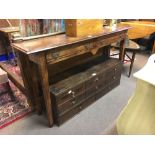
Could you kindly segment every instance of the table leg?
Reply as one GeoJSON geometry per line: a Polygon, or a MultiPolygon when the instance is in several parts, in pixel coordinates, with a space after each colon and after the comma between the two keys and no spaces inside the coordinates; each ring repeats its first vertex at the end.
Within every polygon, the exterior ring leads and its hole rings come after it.
{"type": "Polygon", "coordinates": [[[23,81],[26,91],[26,95],[28,99],[28,102],[32,107],[33,105],[35,101],[34,102],[33,87],[32,74],[31,74],[32,72],[30,64],[30,62],[27,55],[17,51],[18,60],[18,64],[20,68],[21,73],[23,81]]]}
{"type": "Polygon", "coordinates": [[[42,86],[42,88],[44,99],[45,104],[46,108],[47,115],[48,119],[49,126],[52,127],[53,125],[53,118],[52,107],[50,95],[49,86],[48,71],[46,61],[45,55],[44,53],[40,53],[39,55],[38,53],[38,67],[40,75],[41,82],[42,86]]]}
{"type": "Polygon", "coordinates": [[[133,51],[131,61],[129,72],[128,77],[130,77],[133,66],[133,65],[135,58],[136,53],[137,52],[133,51]]]}
{"type": "Polygon", "coordinates": [[[120,60],[123,62],[124,61],[125,49],[125,39],[121,40],[120,44],[120,48],[119,59],[120,60]]]}
{"type": "Polygon", "coordinates": [[[37,77],[39,77],[37,72],[38,70],[37,65],[32,62],[30,62],[31,66],[32,79],[33,85],[33,93],[34,91],[33,95],[34,93],[35,107],[36,111],[38,115],[41,115],[42,114],[42,110],[43,108],[41,104],[41,94],[39,90],[40,90],[39,87],[39,78],[37,77]]]}

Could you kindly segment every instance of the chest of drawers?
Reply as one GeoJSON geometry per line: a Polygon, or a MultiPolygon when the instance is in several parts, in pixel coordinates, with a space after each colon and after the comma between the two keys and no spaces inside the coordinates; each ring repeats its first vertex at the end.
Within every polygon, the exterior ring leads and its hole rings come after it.
{"type": "Polygon", "coordinates": [[[81,70],[75,74],[59,81],[51,86],[50,89],[51,94],[51,98],[53,102],[53,110],[55,123],[59,125],[63,123],[70,118],[98,99],[104,95],[119,84],[121,75],[121,69],[122,63],[117,59],[110,59],[103,62],[103,61],[97,59],[97,60],[89,62],[82,66],[81,70]]]}

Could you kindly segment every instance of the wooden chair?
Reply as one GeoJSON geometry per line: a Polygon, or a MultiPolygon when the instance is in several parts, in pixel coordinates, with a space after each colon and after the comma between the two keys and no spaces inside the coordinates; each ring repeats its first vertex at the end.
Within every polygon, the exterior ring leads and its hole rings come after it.
{"type": "Polygon", "coordinates": [[[5,89],[6,87],[7,91],[3,92],[2,91],[0,95],[4,95],[3,94],[8,92],[11,98],[11,101],[15,101],[15,98],[11,88],[9,84],[9,82],[8,77],[6,72],[0,68],[0,84],[5,85],[5,89]]]}
{"type": "MultiPolygon", "coordinates": [[[[130,77],[132,71],[133,65],[135,58],[136,53],[140,48],[140,46],[135,42],[131,40],[128,40],[127,38],[125,45],[125,52],[123,60],[124,64],[126,62],[130,62],[130,66],[129,70],[128,77],[130,77]],[[132,55],[130,57],[128,53],[129,51],[132,55]],[[127,56],[128,59],[126,59],[127,56]]],[[[119,48],[119,42],[117,43],[113,43],[111,46],[117,49],[119,48]]],[[[118,53],[117,54],[113,54],[110,56],[118,55],[118,53]]]]}

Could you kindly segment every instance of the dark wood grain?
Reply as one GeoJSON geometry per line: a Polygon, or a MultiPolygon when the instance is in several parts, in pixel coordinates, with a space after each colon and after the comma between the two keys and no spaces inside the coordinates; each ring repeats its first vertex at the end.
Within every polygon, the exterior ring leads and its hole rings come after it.
{"type": "Polygon", "coordinates": [[[17,51],[18,60],[18,64],[20,68],[21,73],[24,85],[26,91],[26,95],[29,103],[33,108],[35,101],[34,102],[33,88],[33,84],[31,75],[32,73],[32,69],[30,65],[30,60],[29,62],[28,56],[22,53],[17,51]]]}
{"type": "MultiPolygon", "coordinates": [[[[53,105],[55,110],[54,115],[55,113],[55,119],[58,124],[59,125],[76,114],[78,112],[77,109],[81,111],[84,107],[86,107],[91,103],[87,103],[88,98],[93,98],[94,97],[97,101],[97,99],[105,94],[118,85],[120,80],[121,74],[121,70],[122,62],[117,59],[113,59],[105,60],[101,57],[102,59],[97,58],[96,61],[92,61],[85,63],[85,66],[83,63],[84,71],[80,71],[77,67],[73,67],[73,70],[79,70],[79,73],[78,72],[74,75],[71,74],[68,78],[65,78],[54,84],[50,87],[53,105]],[[82,108],[80,109],[80,105],[82,108]],[[94,76],[92,75],[95,74],[94,76]]],[[[60,74],[61,77],[64,74],[60,74]]],[[[91,99],[91,102],[95,100],[91,99]]]]}
{"type": "Polygon", "coordinates": [[[25,54],[30,54],[42,51],[44,51],[62,47],[69,46],[73,44],[81,44],[86,42],[90,42],[101,37],[108,37],[108,36],[113,34],[126,32],[129,28],[130,27],[126,27],[122,26],[124,27],[117,27],[117,28],[113,30],[109,28],[103,28],[103,31],[100,33],[98,33],[89,37],[68,37],[64,34],[53,36],[41,38],[25,41],[17,43],[13,43],[12,46],[17,49],[18,49],[22,52],[27,53],[25,54]]]}
{"type": "Polygon", "coordinates": [[[46,108],[46,109],[48,120],[49,127],[52,127],[53,125],[53,118],[52,107],[50,95],[49,89],[49,85],[48,72],[46,61],[45,53],[41,53],[39,54],[38,63],[38,68],[40,76],[42,87],[44,99],[45,104],[46,108]]]}
{"type": "MultiPolygon", "coordinates": [[[[28,96],[36,106],[37,111],[40,112],[42,109],[40,102],[39,104],[40,92],[42,92],[43,100],[45,107],[46,112],[49,126],[52,127],[54,118],[56,121],[55,115],[57,115],[54,99],[50,97],[49,84],[53,85],[56,81],[57,82],[63,78],[68,78],[72,73],[76,74],[77,68],[68,74],[67,70],[69,71],[70,69],[75,67],[80,66],[79,71],[83,68],[83,65],[86,61],[88,65],[93,64],[93,58],[101,57],[103,61],[109,59],[109,50],[110,44],[119,40],[122,40],[122,46],[121,50],[120,59],[121,61],[123,59],[124,49],[124,41],[128,28],[129,27],[119,27],[114,30],[108,28],[104,29],[102,33],[94,35],[90,37],[79,37],[75,38],[71,37],[68,37],[64,34],[42,38],[35,39],[11,44],[16,49],[19,55],[20,63],[20,67],[22,71],[22,74],[25,80],[24,85],[25,85],[28,96]],[[88,63],[89,60],[92,61],[91,63],[88,63]],[[36,74],[38,76],[36,79],[36,74]],[[32,78],[33,75],[35,78],[32,78]]],[[[111,78],[114,76],[111,74],[111,78]]],[[[82,108],[79,106],[79,110],[82,108]]],[[[60,121],[57,119],[58,123],[60,121]]]]}

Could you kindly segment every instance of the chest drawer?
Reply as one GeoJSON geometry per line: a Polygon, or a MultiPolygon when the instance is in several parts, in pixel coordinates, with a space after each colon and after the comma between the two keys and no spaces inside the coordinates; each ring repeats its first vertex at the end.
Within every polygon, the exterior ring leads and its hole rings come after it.
{"type": "Polygon", "coordinates": [[[96,97],[96,100],[100,98],[110,91],[114,88],[119,85],[120,81],[120,79],[115,79],[115,80],[110,83],[109,83],[104,87],[100,89],[99,88],[96,92],[96,96],[95,94],[96,97]]]}
{"type": "Polygon", "coordinates": [[[69,90],[65,84],[64,88],[62,85],[62,89],[64,89],[64,91],[60,93],[54,95],[55,100],[57,104],[59,104],[64,103],[73,99],[79,94],[80,94],[80,93],[85,91],[85,84],[83,83],[80,84],[70,89],[69,90]]]}
{"type": "Polygon", "coordinates": [[[100,69],[99,67],[97,68],[92,70],[88,70],[86,73],[86,74],[88,78],[86,82],[86,89],[89,89],[91,87],[95,87],[99,85],[101,81],[104,81],[105,79],[105,71],[104,73],[102,66],[100,69]]]}
{"type": "Polygon", "coordinates": [[[85,92],[81,93],[83,94],[80,94],[72,99],[66,102],[60,103],[62,104],[57,105],[58,114],[61,115],[63,113],[64,113],[73,107],[74,107],[81,103],[85,98],[85,92]]]}
{"type": "Polygon", "coordinates": [[[79,105],[75,107],[74,107],[65,113],[61,115],[57,118],[57,124],[59,125],[65,122],[77,114],[85,108],[91,104],[95,101],[95,98],[94,97],[90,97],[85,100],[79,105]]]}

